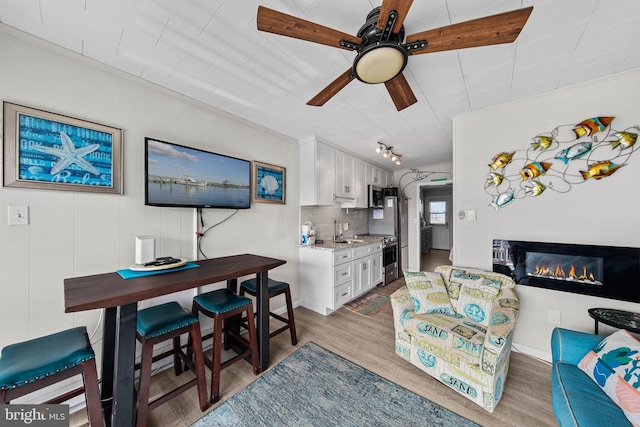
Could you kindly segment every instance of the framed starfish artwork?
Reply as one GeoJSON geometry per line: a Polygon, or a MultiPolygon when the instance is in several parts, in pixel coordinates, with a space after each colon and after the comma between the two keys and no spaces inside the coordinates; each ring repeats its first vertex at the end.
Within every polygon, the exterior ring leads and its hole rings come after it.
{"type": "Polygon", "coordinates": [[[4,173],[3,186],[9,187],[109,193],[122,194],[122,130],[117,128],[7,102],[3,102],[4,116],[4,173]]]}

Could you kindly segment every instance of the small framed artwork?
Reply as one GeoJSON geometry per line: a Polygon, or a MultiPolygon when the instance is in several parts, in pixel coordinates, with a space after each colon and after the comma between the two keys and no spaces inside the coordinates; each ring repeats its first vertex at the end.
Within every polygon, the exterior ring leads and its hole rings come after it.
{"type": "Polygon", "coordinates": [[[122,194],[122,130],[108,126],[15,104],[3,101],[4,113],[4,156],[3,160],[4,170],[3,186],[9,187],[109,193],[122,194]]]}
{"type": "Polygon", "coordinates": [[[255,203],[285,204],[286,168],[255,161],[252,161],[253,180],[252,197],[252,201],[255,203]]]}

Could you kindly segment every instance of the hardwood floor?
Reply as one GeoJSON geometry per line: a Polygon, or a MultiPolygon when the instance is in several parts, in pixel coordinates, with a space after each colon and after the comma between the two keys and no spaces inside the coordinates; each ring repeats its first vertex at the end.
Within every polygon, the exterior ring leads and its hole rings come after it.
{"type": "Polygon", "coordinates": [[[420,270],[423,271],[433,271],[434,268],[440,265],[451,265],[451,261],[449,259],[450,251],[446,250],[432,249],[427,252],[421,253],[420,270]]]}
{"type": "MultiPolygon", "coordinates": [[[[282,360],[306,342],[311,341],[362,366],[367,369],[483,426],[557,426],[551,404],[550,366],[546,363],[515,352],[511,353],[510,369],[502,399],[493,413],[489,413],[396,355],[394,351],[394,337],[392,312],[390,307],[370,317],[359,315],[343,308],[326,317],[301,307],[294,309],[299,345],[292,347],[288,331],[271,339],[271,353],[270,362],[272,366],[282,360]]],[[[188,426],[203,415],[199,409],[196,388],[192,389],[151,412],[148,426],[188,426]]],[[[221,401],[225,400],[257,378],[253,374],[249,364],[237,363],[221,372],[221,401]]],[[[192,373],[186,373],[176,379],[171,368],[154,376],[151,394],[159,393],[160,388],[174,387],[192,373]]],[[[83,410],[71,416],[71,426],[83,426],[88,425],[83,410]]],[[[206,368],[208,388],[210,386],[210,371],[206,368]]],[[[397,281],[387,286],[396,288],[402,284],[397,281]]],[[[363,426],[372,424],[363,419],[363,426]]]]}

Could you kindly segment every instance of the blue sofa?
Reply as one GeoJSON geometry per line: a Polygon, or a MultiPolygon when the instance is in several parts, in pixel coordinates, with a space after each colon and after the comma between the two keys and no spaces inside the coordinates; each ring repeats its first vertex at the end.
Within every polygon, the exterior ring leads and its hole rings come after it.
{"type": "Polygon", "coordinates": [[[615,426],[632,426],[621,409],[610,399],[598,385],[577,366],[580,361],[588,351],[594,348],[604,337],[592,334],[564,329],[557,328],[553,330],[551,343],[553,363],[552,372],[552,404],[558,422],[561,427],[572,426],[590,427],[615,426]]]}

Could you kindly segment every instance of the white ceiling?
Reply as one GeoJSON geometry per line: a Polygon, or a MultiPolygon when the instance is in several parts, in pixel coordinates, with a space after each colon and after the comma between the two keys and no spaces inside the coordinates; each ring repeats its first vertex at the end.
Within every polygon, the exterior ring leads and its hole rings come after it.
{"type": "Polygon", "coordinates": [[[415,0],[404,23],[406,35],[532,5],[534,9],[516,43],[412,56],[404,73],[419,102],[398,113],[383,85],[368,85],[355,80],[322,107],[306,106],[307,101],[351,66],[355,53],[255,30],[258,4],[355,35],[371,8],[381,5],[381,0],[33,0],[0,0],[0,19],[2,23],[297,139],[315,135],[392,170],[452,161],[452,117],[616,73],[640,67],[640,0],[415,0]],[[374,152],[377,140],[392,146],[404,159],[398,167],[374,152]]]}

